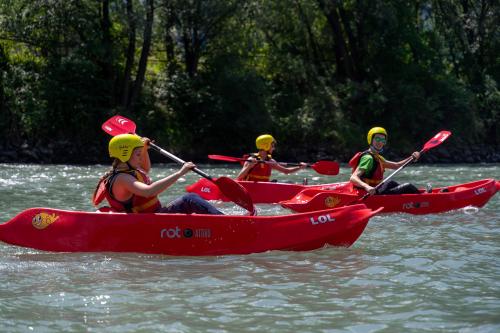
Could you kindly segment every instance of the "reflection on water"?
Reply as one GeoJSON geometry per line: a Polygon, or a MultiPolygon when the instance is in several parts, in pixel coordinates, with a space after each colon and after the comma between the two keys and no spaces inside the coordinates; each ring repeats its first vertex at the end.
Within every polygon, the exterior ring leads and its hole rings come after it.
{"type": "MultiPolygon", "coordinates": [[[[436,215],[414,216],[402,214],[382,215],[372,219],[363,235],[351,248],[329,248],[308,252],[273,252],[242,256],[204,257],[198,258],[135,254],[97,253],[50,253],[21,248],[0,243],[0,316],[2,331],[15,332],[89,331],[106,332],[162,331],[175,332],[233,332],[237,331],[308,332],[496,332],[500,331],[500,262],[500,202],[498,193],[483,209],[468,208],[436,215]]],[[[5,221],[26,208],[37,206],[89,211],[95,209],[89,202],[97,180],[107,166],[4,165],[0,166],[0,221],[5,221]]],[[[397,176],[399,181],[411,181],[420,186],[431,182],[435,188],[482,178],[500,178],[500,165],[419,166],[414,165],[397,176]]],[[[299,183],[306,176],[310,184],[346,180],[350,169],[342,168],[340,176],[328,177],[316,174],[311,169],[286,178],[299,183]]],[[[160,197],[164,203],[183,193],[183,188],[197,179],[196,174],[189,174],[160,197]]],[[[236,175],[238,168],[201,166],[211,176],[236,175]]],[[[289,212],[277,205],[259,205],[259,215],[277,215],[289,212]]],[[[229,203],[216,203],[226,214],[243,214],[242,209],[229,203]]],[[[154,168],[153,178],[157,179],[172,172],[174,166],[166,165],[154,168]]]]}

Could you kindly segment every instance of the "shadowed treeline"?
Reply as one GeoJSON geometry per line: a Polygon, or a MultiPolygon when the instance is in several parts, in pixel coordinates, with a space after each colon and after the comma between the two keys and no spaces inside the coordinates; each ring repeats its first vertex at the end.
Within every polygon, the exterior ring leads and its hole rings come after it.
{"type": "Polygon", "coordinates": [[[210,153],[239,156],[254,149],[254,139],[258,134],[271,133],[278,139],[278,154],[283,159],[333,158],[343,162],[366,145],[366,132],[374,125],[384,126],[390,133],[389,155],[408,155],[439,130],[448,129],[454,133],[450,141],[428,161],[471,162],[500,161],[500,90],[500,49],[499,2],[489,0],[405,1],[325,0],[100,0],[5,0],[0,3],[0,131],[3,139],[0,145],[0,161],[29,161],[73,163],[107,162],[106,137],[99,126],[112,115],[120,113],[136,121],[141,134],[154,138],[186,159],[203,160],[210,153]]]}

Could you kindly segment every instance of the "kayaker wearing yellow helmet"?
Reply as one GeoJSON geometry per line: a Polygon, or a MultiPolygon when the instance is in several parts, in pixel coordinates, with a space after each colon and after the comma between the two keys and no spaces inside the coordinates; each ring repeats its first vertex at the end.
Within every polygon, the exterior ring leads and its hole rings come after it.
{"type": "Polygon", "coordinates": [[[110,157],[114,158],[111,170],[106,173],[100,180],[94,193],[93,201],[96,206],[106,198],[113,210],[121,212],[148,213],[175,213],[222,214],[221,212],[196,194],[190,193],[178,198],[163,208],[157,196],[173,184],[182,176],[196,167],[192,162],[187,162],[176,172],[158,181],[152,182],[148,175],[151,165],[148,151],[150,139],[140,137],[134,134],[120,134],[111,139],[108,146],[110,157]]]}
{"type": "MultiPolygon", "coordinates": [[[[411,156],[401,161],[397,162],[388,161],[380,155],[384,148],[388,138],[387,131],[381,127],[374,127],[367,133],[367,140],[369,145],[369,149],[363,152],[359,152],[350,160],[349,164],[352,168],[352,173],[350,180],[356,187],[362,189],[372,195],[376,192],[379,194],[403,194],[420,193],[418,189],[410,183],[400,184],[392,180],[387,181],[375,192],[375,188],[383,179],[384,170],[387,168],[392,169],[397,169],[411,158],[411,156]]],[[[420,154],[417,150],[412,155],[415,160],[419,160],[420,154]]]]}
{"type": "Polygon", "coordinates": [[[273,136],[269,134],[263,134],[256,138],[256,146],[258,152],[250,155],[245,163],[237,177],[238,180],[257,181],[267,182],[270,181],[270,177],[273,169],[283,173],[288,174],[296,172],[307,167],[307,163],[302,163],[298,166],[288,168],[278,163],[271,157],[277,143],[273,136]],[[267,163],[260,162],[258,161],[264,161],[267,163]]]}

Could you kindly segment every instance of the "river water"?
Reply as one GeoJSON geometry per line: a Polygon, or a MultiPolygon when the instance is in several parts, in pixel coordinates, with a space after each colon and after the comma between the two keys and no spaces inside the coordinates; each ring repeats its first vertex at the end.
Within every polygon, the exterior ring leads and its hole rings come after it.
{"type": "MultiPolygon", "coordinates": [[[[158,255],[98,253],[50,253],[0,243],[0,332],[324,332],[500,332],[500,195],[496,194],[486,206],[478,210],[470,208],[435,215],[415,216],[400,214],[382,215],[373,217],[359,240],[350,248],[329,248],[308,252],[271,252],[241,256],[201,257],[174,257],[158,255]]],[[[76,210],[93,210],[90,200],[95,184],[106,166],[32,165],[0,164],[0,223],[5,222],[24,209],[37,206],[76,210]]],[[[437,187],[486,178],[500,179],[500,165],[413,165],[396,176],[397,181],[412,181],[420,187],[430,183],[437,187]]],[[[281,175],[280,180],[300,182],[305,176],[311,184],[347,180],[349,170],[343,167],[339,176],[329,178],[307,171],[287,176],[281,175]]],[[[160,197],[164,203],[183,193],[184,187],[199,178],[196,174],[188,174],[160,197]]],[[[201,165],[202,169],[213,176],[236,175],[237,169],[227,166],[201,165]]],[[[259,205],[259,215],[275,215],[289,212],[279,206],[259,205]]],[[[175,170],[173,165],[155,165],[152,174],[154,180],[175,170]]],[[[217,204],[225,213],[242,214],[242,210],[229,203],[217,204]]]]}

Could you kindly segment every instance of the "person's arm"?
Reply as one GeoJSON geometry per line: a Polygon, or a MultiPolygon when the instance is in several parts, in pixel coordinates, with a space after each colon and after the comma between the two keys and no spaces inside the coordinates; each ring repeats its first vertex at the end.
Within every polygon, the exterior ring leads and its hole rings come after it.
{"type": "Polygon", "coordinates": [[[247,176],[251,169],[258,163],[256,159],[252,157],[245,162],[242,168],[237,177],[237,180],[244,180],[247,176]]]}
{"type": "Polygon", "coordinates": [[[375,194],[375,188],[366,183],[361,180],[361,178],[364,174],[365,170],[364,169],[360,169],[359,166],[358,166],[351,176],[350,181],[357,186],[364,189],[367,192],[371,195],[375,194]]]}
{"type": "Polygon", "coordinates": [[[395,169],[399,168],[400,167],[407,162],[412,158],[416,161],[420,158],[420,154],[418,151],[414,151],[411,156],[405,159],[398,162],[394,162],[385,160],[382,162],[384,167],[384,168],[395,169]]]}
{"type": "Polygon", "coordinates": [[[130,193],[141,196],[145,197],[149,197],[156,196],[167,189],[173,184],[181,177],[188,172],[192,170],[196,166],[191,162],[187,162],[183,164],[180,170],[164,178],[154,182],[148,185],[137,180],[136,178],[126,174],[120,174],[117,178],[115,183],[113,187],[115,192],[115,185],[121,187],[130,193]]]}
{"type": "Polygon", "coordinates": [[[147,173],[149,173],[151,169],[151,164],[148,150],[150,149],[149,143],[152,141],[148,138],[144,137],[142,139],[144,143],[144,145],[141,152],[141,168],[147,173]]]}
{"type": "Polygon", "coordinates": [[[307,167],[307,164],[302,162],[301,162],[299,166],[291,167],[286,167],[280,164],[273,159],[269,162],[272,162],[271,165],[272,168],[285,174],[288,174],[296,172],[307,167]]]}

